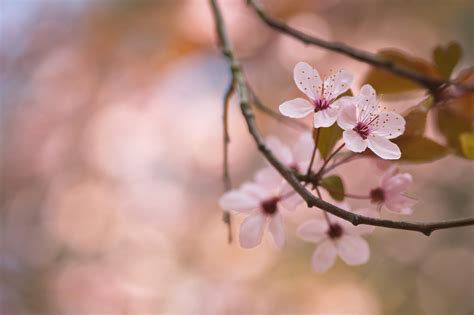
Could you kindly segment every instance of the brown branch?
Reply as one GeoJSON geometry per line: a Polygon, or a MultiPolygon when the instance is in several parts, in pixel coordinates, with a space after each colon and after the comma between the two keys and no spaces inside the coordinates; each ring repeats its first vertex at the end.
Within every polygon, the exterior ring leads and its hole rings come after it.
{"type": "Polygon", "coordinates": [[[434,93],[437,89],[443,85],[450,85],[454,84],[467,90],[474,90],[474,86],[464,86],[452,81],[446,81],[426,76],[420,73],[398,65],[391,60],[383,59],[372,53],[349,46],[343,43],[327,41],[307,34],[291,27],[282,21],[278,20],[266,13],[264,9],[254,0],[247,0],[248,4],[253,8],[262,21],[275,30],[299,40],[308,45],[314,45],[349,57],[376,67],[382,68],[398,76],[403,77],[412,81],[434,93]]]}
{"type": "Polygon", "coordinates": [[[307,131],[311,129],[305,124],[297,120],[289,118],[280,114],[264,104],[249,85],[247,85],[248,90],[250,95],[253,102],[252,102],[256,109],[260,110],[262,113],[266,114],[270,117],[294,129],[307,131]]]}
{"type": "Polygon", "coordinates": [[[367,217],[350,212],[317,198],[300,183],[295,174],[279,161],[265,145],[264,140],[257,128],[254,115],[249,103],[249,93],[245,79],[240,65],[233,53],[226,33],[222,15],[216,0],[210,0],[217,31],[221,44],[221,48],[230,65],[231,74],[235,81],[237,87],[241,111],[247,124],[248,129],[256,144],[259,151],[305,201],[309,207],[317,207],[336,216],[346,220],[355,225],[364,224],[395,229],[417,231],[429,236],[435,230],[474,225],[474,218],[468,218],[439,222],[429,222],[431,223],[396,221],[367,217]]]}

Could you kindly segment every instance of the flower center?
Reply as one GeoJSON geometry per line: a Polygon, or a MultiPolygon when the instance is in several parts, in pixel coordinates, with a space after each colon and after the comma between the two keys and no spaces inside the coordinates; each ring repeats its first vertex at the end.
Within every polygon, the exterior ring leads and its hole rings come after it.
{"type": "Polygon", "coordinates": [[[369,124],[366,124],[362,122],[358,122],[356,126],[352,129],[356,132],[365,140],[369,136],[370,132],[369,124]]]}
{"type": "Polygon", "coordinates": [[[331,239],[337,239],[341,237],[343,233],[343,229],[342,228],[339,224],[335,223],[331,223],[333,224],[330,224],[327,234],[331,239]]]}
{"type": "Polygon", "coordinates": [[[268,199],[266,200],[261,203],[261,209],[265,215],[272,215],[276,213],[277,209],[277,204],[280,200],[280,198],[278,197],[274,197],[270,199],[268,199]]]}
{"type": "Polygon", "coordinates": [[[370,197],[372,202],[375,203],[379,203],[384,201],[385,199],[385,194],[383,189],[379,187],[379,188],[372,189],[370,192],[370,197]]]}
{"type": "Polygon", "coordinates": [[[314,112],[318,112],[319,111],[324,110],[330,107],[331,102],[328,100],[324,98],[322,98],[314,101],[314,112]]]}

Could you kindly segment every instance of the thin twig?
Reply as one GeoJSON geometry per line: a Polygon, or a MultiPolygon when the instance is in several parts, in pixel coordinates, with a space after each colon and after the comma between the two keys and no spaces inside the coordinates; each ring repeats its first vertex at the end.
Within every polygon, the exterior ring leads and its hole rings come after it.
{"type": "MultiPolygon", "coordinates": [[[[224,186],[226,191],[230,190],[232,186],[231,179],[229,171],[228,152],[228,147],[230,142],[230,138],[228,128],[228,115],[230,99],[233,94],[235,90],[235,81],[233,77],[232,77],[224,96],[223,105],[223,162],[223,178],[224,186]]],[[[227,211],[223,211],[223,220],[226,224],[228,228],[228,243],[232,243],[232,237],[231,214],[227,211]]]]}
{"type": "Polygon", "coordinates": [[[306,176],[310,176],[312,167],[313,165],[316,154],[318,147],[319,138],[320,134],[320,130],[318,127],[316,130],[316,138],[314,142],[314,147],[312,153],[310,162],[307,169],[306,176]]]}
{"type": "Polygon", "coordinates": [[[331,153],[327,159],[326,158],[323,164],[318,171],[317,174],[321,175],[324,172],[325,168],[331,159],[345,146],[345,143],[343,143],[335,150],[331,153]]]}
{"type": "Polygon", "coordinates": [[[442,80],[426,76],[420,73],[398,65],[390,60],[381,58],[376,55],[366,51],[349,46],[343,43],[327,41],[307,34],[291,27],[282,21],[278,20],[266,13],[264,9],[258,4],[256,0],[247,0],[247,2],[255,11],[260,18],[264,22],[270,27],[282,33],[297,39],[306,44],[316,46],[341,54],[345,55],[357,60],[388,71],[398,76],[403,77],[412,81],[434,93],[440,87],[444,85],[456,85],[466,90],[474,90],[474,86],[469,86],[461,85],[455,82],[442,80]]]}
{"type": "Polygon", "coordinates": [[[249,104],[249,93],[247,89],[247,85],[240,65],[234,55],[230,47],[230,42],[227,36],[221,13],[216,0],[209,0],[211,5],[218,36],[222,44],[221,48],[224,55],[230,63],[230,70],[237,86],[238,93],[241,111],[247,124],[248,129],[256,144],[259,151],[305,201],[309,207],[317,207],[334,215],[350,222],[355,225],[363,224],[383,227],[395,229],[417,231],[429,236],[433,231],[443,229],[474,225],[474,218],[468,218],[439,222],[429,222],[431,223],[397,221],[368,217],[352,213],[316,197],[302,185],[296,177],[295,173],[289,169],[277,159],[267,147],[256,125],[254,114],[249,104]]]}
{"type": "Polygon", "coordinates": [[[290,127],[302,131],[300,130],[306,131],[310,129],[307,125],[297,120],[289,118],[280,114],[264,104],[248,84],[248,90],[254,105],[256,109],[260,110],[262,113],[266,114],[270,117],[290,127]]]}

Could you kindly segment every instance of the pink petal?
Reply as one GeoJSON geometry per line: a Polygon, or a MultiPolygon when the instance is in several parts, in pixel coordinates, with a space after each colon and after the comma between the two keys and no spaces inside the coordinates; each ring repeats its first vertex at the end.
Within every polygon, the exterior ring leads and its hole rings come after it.
{"type": "Polygon", "coordinates": [[[260,201],[267,199],[273,196],[273,191],[263,185],[259,183],[258,184],[249,181],[244,183],[241,186],[240,191],[251,196],[253,196],[259,200],[260,201]]]}
{"type": "Polygon", "coordinates": [[[293,210],[300,204],[304,201],[300,195],[294,191],[294,189],[286,182],[282,183],[282,187],[281,191],[279,195],[280,195],[282,199],[279,203],[280,206],[284,209],[288,211],[292,211],[293,210]]]}
{"type": "MultiPolygon", "coordinates": [[[[339,114],[337,120],[338,125],[344,130],[350,130],[354,128],[357,124],[357,109],[355,104],[353,103],[349,103],[349,101],[345,101],[341,99],[342,100],[336,102],[340,103],[340,104],[341,110],[340,108],[339,114]]],[[[349,98],[343,98],[347,100],[349,98]]]]}
{"type": "Polygon", "coordinates": [[[225,193],[219,200],[219,206],[223,209],[229,211],[235,211],[244,213],[248,213],[252,210],[258,208],[260,203],[259,199],[255,196],[247,193],[241,190],[233,190],[225,193]]]}
{"type": "Polygon", "coordinates": [[[401,193],[405,191],[406,191],[413,181],[412,176],[407,173],[403,173],[393,176],[384,182],[382,188],[387,194],[392,194],[401,193]]]}
{"type": "Polygon", "coordinates": [[[364,140],[358,133],[353,130],[345,130],[343,133],[343,137],[345,144],[349,150],[353,151],[354,152],[363,152],[367,147],[367,140],[364,140]]]}
{"type": "Polygon", "coordinates": [[[314,69],[308,64],[304,62],[300,62],[295,65],[294,72],[294,79],[295,83],[300,90],[301,91],[312,100],[318,99],[320,91],[322,87],[322,82],[318,72],[314,69]]]}
{"type": "Polygon", "coordinates": [[[393,112],[384,112],[380,113],[377,119],[370,124],[376,128],[373,132],[375,134],[384,137],[388,139],[392,139],[397,137],[404,133],[405,127],[405,120],[400,114],[393,112]]]}
{"type": "Polygon", "coordinates": [[[309,242],[319,242],[327,236],[326,233],[328,229],[328,225],[325,221],[321,220],[309,220],[300,225],[297,230],[297,235],[302,239],[309,242]]]}
{"type": "MultiPolygon", "coordinates": [[[[380,183],[380,185],[383,189],[387,185],[390,179],[398,173],[398,168],[396,165],[392,165],[385,171],[381,178],[380,183]]],[[[382,160],[377,160],[380,161],[384,161],[382,160]]],[[[389,162],[388,162],[386,163],[391,163],[389,162]]]]}
{"type": "Polygon", "coordinates": [[[402,214],[410,214],[414,213],[412,208],[417,202],[417,200],[411,198],[400,194],[398,194],[398,195],[387,198],[385,202],[384,203],[387,208],[392,211],[395,212],[402,214]]]}
{"type": "Polygon", "coordinates": [[[240,232],[239,236],[240,244],[243,248],[251,248],[256,246],[260,244],[262,239],[264,227],[265,226],[266,218],[264,215],[259,212],[255,212],[248,216],[242,223],[240,227],[240,232]]]}
{"type": "Polygon", "coordinates": [[[294,163],[293,155],[289,147],[283,144],[278,138],[270,136],[266,140],[266,145],[269,150],[283,163],[288,166],[289,165],[293,163],[294,163]]]}
{"type": "Polygon", "coordinates": [[[335,123],[338,115],[339,109],[340,108],[336,107],[331,106],[330,108],[316,112],[315,111],[314,118],[314,128],[327,127],[329,127],[335,123]]]}
{"type": "Polygon", "coordinates": [[[283,222],[281,214],[277,212],[271,217],[269,225],[269,230],[272,236],[276,246],[281,249],[284,246],[285,242],[285,234],[283,222]]]}
{"type": "Polygon", "coordinates": [[[301,98],[297,98],[292,100],[282,103],[279,107],[280,112],[285,116],[293,118],[302,118],[306,116],[314,110],[314,106],[306,100],[305,100],[301,98]]]}
{"type": "Polygon", "coordinates": [[[316,249],[312,256],[312,266],[314,271],[320,273],[325,272],[332,267],[335,261],[337,254],[337,250],[334,245],[332,241],[326,240],[319,245],[316,249]]]}
{"type": "Polygon", "coordinates": [[[300,172],[305,172],[308,166],[314,146],[314,141],[312,135],[308,132],[304,132],[299,138],[293,149],[293,153],[294,159],[298,167],[300,172]]]}
{"type": "Polygon", "coordinates": [[[324,90],[324,97],[329,100],[333,100],[334,99],[341,94],[347,91],[352,83],[353,79],[353,74],[348,71],[344,69],[340,69],[339,71],[332,75],[327,78],[324,82],[325,89],[324,90]]]}
{"type": "Polygon", "coordinates": [[[398,146],[387,139],[383,137],[375,135],[370,135],[368,139],[368,146],[375,154],[384,159],[389,160],[399,159],[401,156],[401,152],[398,146]]]}
{"type": "Polygon", "coordinates": [[[358,236],[352,235],[343,235],[341,239],[338,240],[336,245],[338,254],[345,263],[349,265],[358,265],[366,263],[369,259],[370,255],[369,247],[367,241],[362,238],[358,236]]]}

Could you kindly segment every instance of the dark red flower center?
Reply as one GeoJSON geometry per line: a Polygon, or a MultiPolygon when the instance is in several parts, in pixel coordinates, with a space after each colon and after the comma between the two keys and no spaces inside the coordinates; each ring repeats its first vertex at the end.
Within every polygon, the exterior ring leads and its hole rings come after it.
{"type": "Polygon", "coordinates": [[[331,239],[337,239],[341,237],[343,233],[343,229],[342,228],[339,224],[335,223],[331,223],[333,224],[330,224],[327,234],[331,239]]]}
{"type": "Polygon", "coordinates": [[[385,199],[385,193],[383,189],[379,187],[379,188],[372,189],[370,192],[370,197],[372,202],[375,203],[379,203],[384,201],[385,199]]]}
{"type": "Polygon", "coordinates": [[[272,215],[276,213],[277,209],[277,204],[280,200],[280,198],[278,197],[273,197],[273,198],[265,200],[266,201],[261,202],[261,208],[264,214],[268,215],[272,215]]]}
{"type": "Polygon", "coordinates": [[[330,107],[331,102],[330,101],[323,98],[322,98],[314,101],[314,112],[318,112],[319,111],[324,110],[330,107]]]}
{"type": "Polygon", "coordinates": [[[356,126],[352,129],[356,132],[361,136],[364,140],[367,139],[370,133],[370,129],[369,125],[362,122],[358,122],[356,126]]]}

